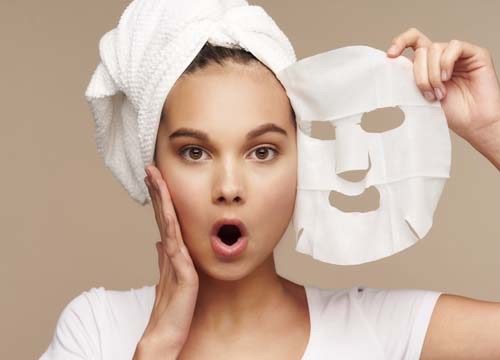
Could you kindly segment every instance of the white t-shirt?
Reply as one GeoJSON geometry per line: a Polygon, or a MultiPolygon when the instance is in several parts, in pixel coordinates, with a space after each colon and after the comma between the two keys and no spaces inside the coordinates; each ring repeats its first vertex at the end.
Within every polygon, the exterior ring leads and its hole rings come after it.
{"type": "MultiPolygon", "coordinates": [[[[310,314],[311,332],[308,344],[301,360],[335,359],[408,360],[415,360],[419,359],[428,325],[436,302],[441,292],[416,289],[381,289],[356,286],[351,288],[337,289],[324,289],[305,285],[310,314]]],[[[155,285],[148,285],[141,288],[124,291],[108,290],[101,287],[84,291],[69,302],[60,314],[52,340],[45,352],[38,360],[131,360],[138,342],[149,320],[155,297],[155,285]]]]}

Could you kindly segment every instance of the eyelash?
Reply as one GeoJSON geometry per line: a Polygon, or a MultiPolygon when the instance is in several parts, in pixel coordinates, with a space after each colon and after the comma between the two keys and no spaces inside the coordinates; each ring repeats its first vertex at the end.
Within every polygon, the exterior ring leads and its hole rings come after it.
{"type": "MultiPolygon", "coordinates": [[[[199,159],[193,160],[188,159],[182,155],[186,152],[186,151],[194,148],[197,149],[201,149],[199,150],[205,151],[204,149],[198,146],[194,146],[190,145],[186,146],[179,150],[179,154],[185,161],[190,162],[196,162],[203,161],[199,159]]],[[[258,160],[258,162],[261,162],[270,161],[276,158],[279,154],[278,150],[273,147],[269,146],[260,146],[251,151],[253,152],[259,149],[264,148],[269,149],[275,152],[275,156],[272,158],[268,160],[258,160]]]]}

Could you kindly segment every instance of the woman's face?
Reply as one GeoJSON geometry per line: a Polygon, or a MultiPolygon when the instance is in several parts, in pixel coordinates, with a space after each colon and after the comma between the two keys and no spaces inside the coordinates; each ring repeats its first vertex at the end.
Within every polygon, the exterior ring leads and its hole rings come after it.
{"type": "Polygon", "coordinates": [[[167,184],[177,216],[184,241],[197,268],[214,278],[221,279],[239,279],[250,273],[268,258],[286,230],[294,210],[296,191],[297,156],[296,151],[296,136],[289,100],[283,87],[270,71],[260,64],[247,66],[227,62],[223,67],[210,65],[202,70],[179,79],[169,93],[164,105],[164,119],[159,127],[156,145],[156,164],[167,184]],[[229,261],[218,258],[211,245],[210,232],[214,222],[221,218],[238,218],[246,225],[248,232],[248,245],[243,253],[229,261]],[[187,134],[176,136],[180,129],[192,131],[203,135],[204,140],[187,134]],[[267,131],[256,132],[256,136],[246,136],[268,124],[267,131]]]}

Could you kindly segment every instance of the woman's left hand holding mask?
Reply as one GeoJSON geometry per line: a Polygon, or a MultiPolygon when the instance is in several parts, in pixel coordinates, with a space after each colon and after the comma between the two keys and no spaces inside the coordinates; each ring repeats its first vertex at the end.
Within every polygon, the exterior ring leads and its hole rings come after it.
{"type": "Polygon", "coordinates": [[[425,35],[413,27],[392,39],[391,43],[395,48],[390,47],[387,52],[389,57],[398,57],[408,46],[414,50],[413,66],[416,84],[423,94],[429,101],[440,100],[450,129],[467,141],[493,163],[500,171],[500,85],[489,50],[467,42],[453,39],[449,42],[433,42],[425,35]]]}

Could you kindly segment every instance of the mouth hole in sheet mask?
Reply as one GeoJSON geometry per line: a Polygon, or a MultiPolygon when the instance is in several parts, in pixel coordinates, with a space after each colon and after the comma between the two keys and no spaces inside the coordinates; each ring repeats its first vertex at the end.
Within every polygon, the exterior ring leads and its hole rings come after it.
{"type": "Polygon", "coordinates": [[[349,196],[339,192],[332,190],[329,195],[329,201],[330,205],[336,208],[341,211],[348,213],[353,212],[359,212],[363,213],[377,210],[380,205],[380,194],[375,186],[370,186],[361,194],[357,196],[349,196]]]}

